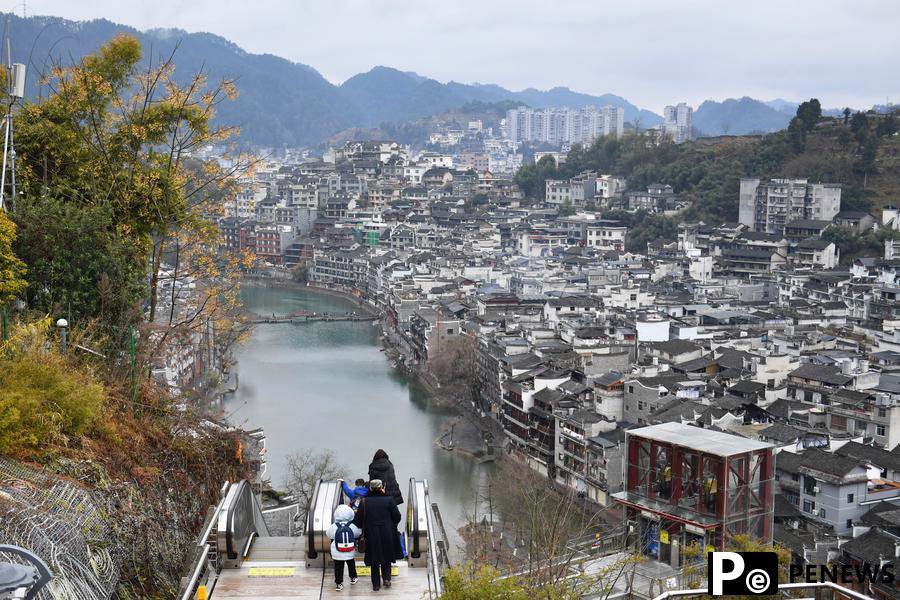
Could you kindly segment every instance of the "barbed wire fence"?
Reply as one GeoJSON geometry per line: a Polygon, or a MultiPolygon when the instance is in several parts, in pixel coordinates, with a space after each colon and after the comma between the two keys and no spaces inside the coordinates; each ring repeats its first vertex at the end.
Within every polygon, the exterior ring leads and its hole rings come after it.
{"type": "MultiPolygon", "coordinates": [[[[103,502],[85,490],[63,479],[0,457],[0,541],[31,550],[47,563],[53,574],[53,580],[38,596],[38,600],[107,600],[114,595],[120,576],[123,554],[103,510],[103,502]]],[[[0,554],[0,562],[23,562],[19,557],[0,554]]]]}

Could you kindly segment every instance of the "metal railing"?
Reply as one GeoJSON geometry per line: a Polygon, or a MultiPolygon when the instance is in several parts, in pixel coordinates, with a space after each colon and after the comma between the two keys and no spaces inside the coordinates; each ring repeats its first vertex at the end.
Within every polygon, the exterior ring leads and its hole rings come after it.
{"type": "Polygon", "coordinates": [[[429,580],[429,593],[431,598],[437,598],[443,593],[443,585],[442,576],[440,570],[440,562],[437,550],[436,535],[432,510],[432,505],[427,480],[424,481],[425,509],[428,513],[426,518],[427,528],[428,554],[429,580]]]}
{"type": "Polygon", "coordinates": [[[248,552],[250,544],[255,536],[268,536],[268,530],[259,505],[250,483],[246,479],[230,486],[219,515],[217,530],[218,546],[220,557],[223,546],[225,551],[221,566],[231,568],[239,565],[248,552]]]}
{"type": "Polygon", "coordinates": [[[426,569],[428,585],[428,597],[434,599],[441,595],[443,590],[442,567],[450,564],[446,547],[446,536],[437,506],[430,498],[430,492],[427,480],[418,480],[410,477],[409,486],[406,533],[409,567],[426,569]]]}
{"type": "Polygon", "coordinates": [[[225,482],[221,489],[222,498],[218,504],[210,510],[203,528],[197,539],[194,561],[191,565],[189,578],[182,585],[181,592],[178,596],[179,600],[193,600],[196,596],[197,590],[202,584],[208,588],[214,587],[220,568],[220,563],[218,555],[218,549],[213,547],[209,542],[219,521],[219,517],[225,505],[227,494],[231,486],[230,482],[225,482]]]}
{"type": "Polygon", "coordinates": [[[222,499],[216,506],[212,507],[195,545],[195,558],[190,565],[189,576],[185,578],[178,600],[194,600],[200,587],[204,585],[209,593],[213,590],[222,568],[238,566],[248,552],[254,538],[260,536],[268,536],[268,531],[258,502],[249,481],[243,480],[236,483],[224,483],[221,491],[222,499]]]}

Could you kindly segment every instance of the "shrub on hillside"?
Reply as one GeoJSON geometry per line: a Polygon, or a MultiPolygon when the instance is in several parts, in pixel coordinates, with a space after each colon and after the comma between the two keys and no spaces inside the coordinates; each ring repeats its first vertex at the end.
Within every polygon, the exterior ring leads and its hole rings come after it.
{"type": "Polygon", "coordinates": [[[0,453],[15,453],[37,449],[50,443],[64,443],[68,437],[87,433],[96,423],[106,395],[104,388],[83,368],[71,365],[66,358],[45,346],[44,327],[32,326],[20,329],[0,355],[0,453]]]}

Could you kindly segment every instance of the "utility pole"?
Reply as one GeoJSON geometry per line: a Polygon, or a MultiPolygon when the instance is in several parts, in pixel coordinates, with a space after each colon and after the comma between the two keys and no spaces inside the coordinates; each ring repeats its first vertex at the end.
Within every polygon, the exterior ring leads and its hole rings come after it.
{"type": "Polygon", "coordinates": [[[10,202],[11,210],[15,211],[17,192],[15,174],[15,155],[13,117],[13,110],[16,103],[24,97],[25,88],[26,68],[24,64],[18,63],[12,63],[10,41],[7,36],[7,70],[8,86],[7,91],[8,99],[7,110],[4,118],[3,131],[4,140],[3,145],[2,170],[0,174],[0,210],[5,210],[7,166],[9,164],[9,170],[11,187],[10,202]]]}

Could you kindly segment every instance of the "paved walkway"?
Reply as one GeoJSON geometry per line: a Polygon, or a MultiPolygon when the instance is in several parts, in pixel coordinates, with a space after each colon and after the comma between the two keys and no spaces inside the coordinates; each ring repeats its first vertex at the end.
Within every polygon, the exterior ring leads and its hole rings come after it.
{"type": "Polygon", "coordinates": [[[426,568],[410,568],[405,561],[398,561],[394,567],[396,572],[390,589],[384,588],[377,593],[372,590],[367,568],[363,567],[361,560],[357,562],[360,573],[358,584],[351,585],[345,572],[344,589],[339,592],[334,589],[333,568],[330,564],[325,567],[306,567],[304,538],[270,537],[255,539],[250,554],[239,569],[227,569],[222,571],[211,598],[241,598],[261,600],[339,600],[344,598],[365,599],[377,599],[421,600],[428,592],[428,574],[426,568]]]}

